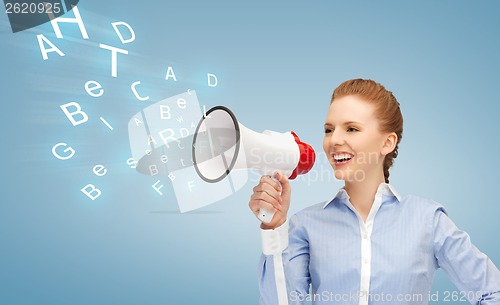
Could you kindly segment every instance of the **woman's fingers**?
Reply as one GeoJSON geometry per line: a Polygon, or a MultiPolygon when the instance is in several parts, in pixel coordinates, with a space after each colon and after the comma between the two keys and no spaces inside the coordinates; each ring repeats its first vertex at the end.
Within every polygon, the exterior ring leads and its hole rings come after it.
{"type": "Polygon", "coordinates": [[[268,211],[272,211],[277,212],[278,210],[271,204],[265,201],[261,200],[254,200],[255,203],[250,205],[251,210],[253,211],[254,215],[258,215],[260,210],[263,209],[267,210],[268,211]]]}
{"type": "Polygon", "coordinates": [[[256,192],[251,196],[251,200],[258,200],[263,201],[269,204],[274,208],[279,210],[281,207],[280,201],[265,192],[256,192]]]}
{"type": "Polygon", "coordinates": [[[275,179],[274,179],[270,176],[262,176],[259,184],[267,184],[274,188],[277,192],[281,192],[282,191],[282,187],[280,183],[275,179]]]}
{"type": "Polygon", "coordinates": [[[257,193],[265,193],[269,195],[271,197],[280,202],[281,202],[281,192],[276,189],[275,187],[270,184],[266,182],[262,182],[253,188],[254,194],[257,193]]]}
{"type": "Polygon", "coordinates": [[[290,186],[287,178],[282,174],[277,172],[275,175],[276,179],[269,176],[262,176],[258,185],[255,186],[249,202],[249,207],[257,218],[259,218],[260,209],[264,209],[268,211],[272,211],[276,213],[271,222],[264,224],[265,228],[274,228],[279,225],[285,220],[289,205],[290,191],[290,186]]]}

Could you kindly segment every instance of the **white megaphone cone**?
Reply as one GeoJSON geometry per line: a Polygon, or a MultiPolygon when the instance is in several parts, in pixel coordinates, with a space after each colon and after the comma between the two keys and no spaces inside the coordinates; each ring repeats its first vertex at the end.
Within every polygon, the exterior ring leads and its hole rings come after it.
{"type": "MultiPolygon", "coordinates": [[[[278,170],[293,180],[298,174],[306,174],[312,167],[315,160],[315,153],[311,146],[301,141],[295,133],[291,132],[280,133],[271,131],[265,131],[261,133],[256,132],[238,123],[235,116],[227,107],[217,106],[210,109],[200,121],[194,134],[192,154],[195,168],[199,176],[206,182],[215,183],[225,178],[233,170],[255,168],[263,175],[273,176],[278,170]]],[[[261,209],[258,216],[260,220],[266,223],[271,222],[275,212],[261,209]]]]}

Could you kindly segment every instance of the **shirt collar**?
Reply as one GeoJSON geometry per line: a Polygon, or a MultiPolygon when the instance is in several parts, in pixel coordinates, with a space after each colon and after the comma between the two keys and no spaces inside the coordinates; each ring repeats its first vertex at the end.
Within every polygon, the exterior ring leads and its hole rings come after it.
{"type": "MultiPolygon", "coordinates": [[[[377,197],[377,195],[394,196],[399,201],[397,202],[401,202],[401,197],[393,187],[387,183],[381,183],[378,188],[375,197],[377,197]]],[[[343,186],[342,188],[340,188],[338,192],[333,199],[327,202],[326,203],[323,207],[324,208],[325,208],[332,202],[336,199],[340,199],[349,198],[349,196],[347,192],[343,186]]]]}

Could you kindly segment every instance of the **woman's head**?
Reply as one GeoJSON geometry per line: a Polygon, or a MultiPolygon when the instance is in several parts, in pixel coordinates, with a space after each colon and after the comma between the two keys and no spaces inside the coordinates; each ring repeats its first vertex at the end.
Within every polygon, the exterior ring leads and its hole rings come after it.
{"type": "Polygon", "coordinates": [[[391,92],[385,89],[382,85],[371,80],[355,79],[346,81],[337,87],[333,94],[325,126],[325,137],[323,145],[326,153],[329,157],[337,178],[345,180],[359,180],[364,179],[366,175],[379,171],[383,171],[384,179],[388,182],[389,170],[398,154],[398,145],[401,141],[403,130],[403,119],[398,102],[391,92]]]}

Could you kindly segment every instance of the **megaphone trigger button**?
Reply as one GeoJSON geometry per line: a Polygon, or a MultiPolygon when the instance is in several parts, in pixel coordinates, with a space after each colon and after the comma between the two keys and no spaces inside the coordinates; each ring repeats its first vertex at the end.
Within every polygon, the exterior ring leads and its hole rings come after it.
{"type": "Polygon", "coordinates": [[[267,178],[271,178],[271,176],[267,175],[263,175],[262,177],[261,175],[260,182],[260,183],[265,182],[266,177],[267,178]]]}

